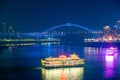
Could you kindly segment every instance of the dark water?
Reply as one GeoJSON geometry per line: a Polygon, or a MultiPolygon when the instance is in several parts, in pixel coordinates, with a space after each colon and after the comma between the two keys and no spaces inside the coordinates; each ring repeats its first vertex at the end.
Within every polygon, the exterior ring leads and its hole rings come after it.
{"type": "Polygon", "coordinates": [[[48,45],[50,46],[38,46],[20,47],[12,47],[0,49],[0,80],[120,80],[120,52],[118,47],[114,48],[114,49],[99,47],[90,47],[72,46],[59,46],[61,45],[52,46],[48,45]],[[63,68],[53,69],[45,69],[41,68],[41,65],[40,60],[49,56],[56,57],[62,54],[66,55],[67,56],[75,52],[80,57],[85,58],[85,63],[84,67],[63,68]],[[109,53],[113,53],[112,55],[108,55],[109,53]]]}

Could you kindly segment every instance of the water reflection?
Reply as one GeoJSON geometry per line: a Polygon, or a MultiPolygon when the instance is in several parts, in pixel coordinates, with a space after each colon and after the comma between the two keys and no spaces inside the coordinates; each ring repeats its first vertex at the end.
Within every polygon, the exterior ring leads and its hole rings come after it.
{"type": "Polygon", "coordinates": [[[91,62],[92,61],[96,61],[102,59],[102,57],[98,55],[101,55],[102,48],[90,47],[84,47],[84,52],[85,58],[86,60],[91,62]]]}
{"type": "Polygon", "coordinates": [[[109,48],[105,48],[105,50],[104,50],[106,55],[117,55],[118,50],[117,49],[116,47],[111,47],[109,48]]]}
{"type": "Polygon", "coordinates": [[[14,48],[10,47],[8,48],[10,53],[13,53],[13,49],[14,48]]]}
{"type": "Polygon", "coordinates": [[[84,68],[85,67],[79,67],[75,68],[65,68],[51,69],[44,69],[43,67],[42,72],[42,80],[83,80],[84,68]]]}
{"type": "MultiPolygon", "coordinates": [[[[1,73],[0,76],[1,77],[6,80],[10,79],[11,80],[24,80],[22,79],[30,80],[28,79],[35,80],[108,80],[108,79],[113,77],[114,79],[117,75],[119,78],[120,72],[120,60],[119,47],[115,48],[117,49],[113,51],[111,50],[107,50],[110,48],[96,47],[89,47],[71,46],[59,46],[53,45],[55,46],[36,46],[20,47],[16,47],[2,48],[0,52],[0,67],[7,67],[10,68],[10,73],[5,69],[6,72],[1,73]],[[40,61],[42,59],[50,56],[55,57],[60,55],[64,53],[66,56],[74,52],[75,52],[80,56],[80,57],[85,58],[85,65],[84,67],[72,68],[68,68],[50,69],[40,69],[40,71],[34,70],[26,70],[26,67],[39,67],[41,66],[40,61]],[[22,68],[23,70],[21,70],[21,69],[17,71],[14,67],[18,68],[22,68]],[[110,53],[117,53],[111,55],[110,53]],[[25,67],[25,71],[23,68],[25,67]],[[11,70],[12,67],[13,70],[11,70]],[[107,52],[108,54],[105,53],[107,52]]],[[[115,79],[118,80],[120,79],[115,79]]]]}
{"type": "Polygon", "coordinates": [[[115,67],[117,63],[117,49],[115,48],[110,49],[112,48],[106,48],[105,62],[105,73],[104,73],[106,78],[110,78],[114,76],[115,74],[115,67]]]}
{"type": "Polygon", "coordinates": [[[0,44],[1,45],[4,47],[4,46],[6,47],[13,46],[11,47],[18,46],[27,46],[36,45],[36,43],[11,43],[7,44],[0,44]]]}

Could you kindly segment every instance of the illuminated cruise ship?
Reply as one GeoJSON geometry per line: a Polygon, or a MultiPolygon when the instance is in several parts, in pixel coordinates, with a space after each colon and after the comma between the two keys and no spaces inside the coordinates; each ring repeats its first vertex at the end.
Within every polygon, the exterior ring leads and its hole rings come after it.
{"type": "Polygon", "coordinates": [[[47,68],[53,68],[66,67],[72,67],[83,66],[84,64],[84,59],[78,57],[78,55],[74,54],[70,55],[69,57],[67,57],[64,55],[62,55],[56,58],[51,57],[47,58],[46,58],[43,60],[41,60],[42,66],[42,67],[47,68]]]}

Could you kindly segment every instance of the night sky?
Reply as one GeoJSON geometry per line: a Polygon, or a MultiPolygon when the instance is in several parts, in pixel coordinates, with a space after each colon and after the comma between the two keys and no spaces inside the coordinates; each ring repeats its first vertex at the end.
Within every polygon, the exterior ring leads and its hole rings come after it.
{"type": "Polygon", "coordinates": [[[104,25],[108,25],[113,26],[117,20],[120,20],[120,1],[118,0],[0,0],[0,33],[2,30],[2,23],[5,22],[7,23],[7,27],[12,26],[13,26],[16,31],[24,32],[39,32],[44,31],[49,28],[54,26],[66,23],[70,23],[77,24],[88,27],[92,29],[102,29],[104,25]]]}

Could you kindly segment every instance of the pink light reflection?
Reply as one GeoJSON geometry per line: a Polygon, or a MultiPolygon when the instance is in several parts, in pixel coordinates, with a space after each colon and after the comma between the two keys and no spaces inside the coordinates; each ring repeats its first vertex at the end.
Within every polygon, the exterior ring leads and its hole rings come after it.
{"type": "Polygon", "coordinates": [[[105,68],[106,66],[105,71],[105,76],[106,78],[110,78],[114,76],[114,56],[106,55],[105,58],[106,61],[105,68]]]}
{"type": "Polygon", "coordinates": [[[113,63],[114,56],[105,55],[107,56],[105,56],[106,58],[106,62],[109,63],[113,63]]]}
{"type": "Polygon", "coordinates": [[[114,53],[113,50],[108,50],[110,49],[106,50],[106,54],[113,54],[114,53]]]}
{"type": "Polygon", "coordinates": [[[106,50],[105,54],[110,55],[118,54],[117,53],[117,48],[111,47],[110,48],[106,48],[105,52],[106,50]]]}
{"type": "Polygon", "coordinates": [[[111,48],[106,48],[105,51],[105,70],[104,74],[106,78],[110,78],[114,76],[115,72],[115,66],[117,63],[117,59],[118,49],[115,47],[109,47],[111,48]]]}

